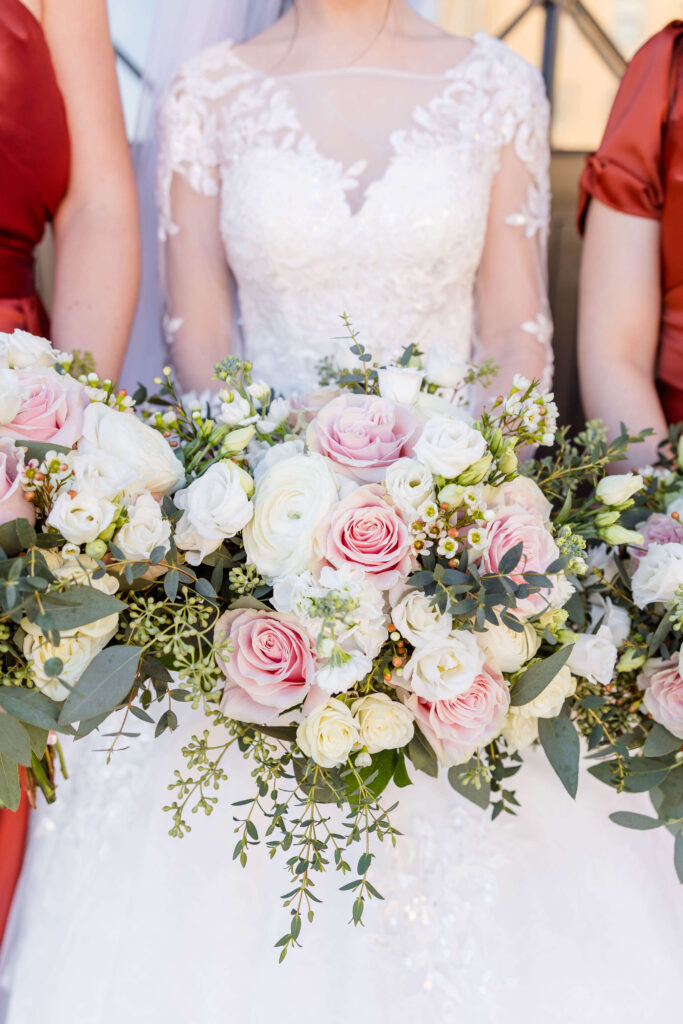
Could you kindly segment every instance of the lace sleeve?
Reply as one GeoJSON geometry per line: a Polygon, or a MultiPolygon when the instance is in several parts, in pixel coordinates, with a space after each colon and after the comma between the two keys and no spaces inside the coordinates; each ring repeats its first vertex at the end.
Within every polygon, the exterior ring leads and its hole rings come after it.
{"type": "Polygon", "coordinates": [[[229,84],[221,69],[225,54],[209,51],[185,66],[168,91],[160,110],[157,197],[159,214],[160,284],[164,307],[164,332],[167,343],[172,344],[171,356],[184,388],[202,390],[211,379],[215,363],[230,352],[233,323],[230,274],[220,230],[220,102],[229,84]]]}
{"type": "Polygon", "coordinates": [[[549,107],[542,79],[538,72],[514,57],[514,80],[506,84],[505,108],[503,112],[499,162],[492,189],[486,238],[478,275],[476,295],[477,345],[479,359],[492,359],[501,369],[494,387],[507,386],[515,372],[541,380],[544,387],[551,387],[553,366],[552,343],[552,324],[547,287],[547,246],[550,216],[549,147],[549,107]]]}

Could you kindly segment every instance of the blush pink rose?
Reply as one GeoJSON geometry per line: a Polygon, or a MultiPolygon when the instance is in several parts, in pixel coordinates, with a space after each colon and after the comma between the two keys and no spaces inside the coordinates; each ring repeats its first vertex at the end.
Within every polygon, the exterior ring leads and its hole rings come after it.
{"type": "Polygon", "coordinates": [[[33,525],[35,521],[35,511],[33,506],[26,498],[20,482],[20,459],[11,442],[3,438],[0,442],[0,525],[16,519],[26,519],[33,525]]]}
{"type": "Polygon", "coordinates": [[[238,721],[266,724],[278,717],[280,713],[302,702],[309,692],[317,667],[313,643],[306,632],[293,616],[253,609],[228,611],[216,622],[215,639],[221,641],[227,638],[231,640],[232,652],[217,660],[226,677],[226,685],[220,708],[225,715],[238,721]]]}
{"type": "Polygon", "coordinates": [[[357,489],[337,506],[319,529],[316,539],[316,550],[321,559],[338,569],[345,567],[362,571],[368,580],[382,590],[388,589],[407,577],[413,568],[412,542],[408,527],[400,512],[390,501],[381,486],[371,484],[357,489]]]}
{"type": "Polygon", "coordinates": [[[293,429],[301,417],[307,425],[314,419],[326,405],[343,394],[340,388],[331,387],[322,387],[317,390],[295,395],[290,398],[290,410],[289,425],[293,429]]]}
{"type": "Polygon", "coordinates": [[[20,408],[12,421],[0,426],[0,436],[18,440],[28,440],[52,443],[70,448],[74,446],[82,435],[84,411],[88,404],[88,398],[85,389],[71,377],[46,368],[38,371],[22,370],[17,373],[21,402],[20,408]]]}
{"type": "Polygon", "coordinates": [[[454,698],[433,703],[414,694],[404,697],[405,704],[413,713],[420,729],[442,763],[448,767],[466,762],[474,755],[475,751],[494,739],[501,731],[510,703],[509,689],[501,673],[489,665],[485,665],[466,691],[454,698]]]}
{"type": "Polygon", "coordinates": [[[638,679],[638,684],[644,691],[643,704],[656,723],[665,727],[669,732],[683,740],[683,681],[681,677],[679,659],[664,662],[653,663],[648,671],[641,674],[638,679]]]}
{"type": "Polygon", "coordinates": [[[383,481],[387,468],[399,459],[412,453],[412,445],[417,426],[413,413],[409,409],[378,397],[346,394],[329,402],[309,425],[306,438],[309,449],[328,458],[338,472],[360,483],[378,483],[383,481]]]}
{"type": "MultiPolygon", "coordinates": [[[[482,556],[480,567],[483,573],[498,573],[501,561],[505,554],[521,542],[523,546],[523,552],[515,572],[508,573],[516,583],[523,582],[520,573],[527,572],[545,573],[549,566],[560,557],[560,552],[542,516],[516,505],[498,508],[486,528],[487,545],[482,556]]],[[[551,595],[551,590],[543,590],[517,602],[516,613],[526,616],[537,614],[547,608],[551,595]]]]}
{"type": "Polygon", "coordinates": [[[636,567],[650,546],[654,544],[683,543],[683,524],[668,515],[660,513],[655,513],[643,524],[637,528],[643,537],[643,543],[639,547],[628,549],[636,567]]]}

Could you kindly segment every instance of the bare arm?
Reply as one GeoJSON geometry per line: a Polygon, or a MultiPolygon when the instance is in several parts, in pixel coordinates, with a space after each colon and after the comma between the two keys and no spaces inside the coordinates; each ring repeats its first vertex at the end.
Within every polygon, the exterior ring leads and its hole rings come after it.
{"type": "Polygon", "coordinates": [[[139,246],[136,192],[121,108],[105,0],[44,0],[43,23],[59,83],[65,100],[71,140],[72,164],[69,189],[54,222],[56,253],[55,289],[52,316],[52,339],[57,347],[67,350],[78,349],[92,351],[100,375],[115,379],[120,370],[133,318],[139,282],[139,246]]]}
{"type": "Polygon", "coordinates": [[[634,467],[656,462],[658,444],[667,435],[667,426],[655,385],[655,368],[661,315],[660,252],[660,224],[658,220],[624,214],[593,199],[588,214],[582,264],[579,324],[579,355],[582,395],[587,416],[604,419],[611,439],[618,434],[623,421],[632,432],[651,426],[656,435],[630,451],[629,457],[634,467]]]}

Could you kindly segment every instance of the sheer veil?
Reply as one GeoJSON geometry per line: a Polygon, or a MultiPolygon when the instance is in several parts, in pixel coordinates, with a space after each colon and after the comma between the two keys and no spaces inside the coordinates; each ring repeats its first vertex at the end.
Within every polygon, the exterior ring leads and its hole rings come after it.
{"type": "Polygon", "coordinates": [[[160,99],[183,62],[204,48],[226,39],[240,42],[260,33],[274,23],[291,4],[291,0],[162,0],[156,0],[144,75],[135,139],[133,143],[133,157],[139,200],[143,267],[140,299],[121,379],[130,390],[140,381],[147,383],[159,372],[166,358],[161,332],[157,261],[157,222],[155,192],[157,152],[155,140],[155,120],[160,99]]]}

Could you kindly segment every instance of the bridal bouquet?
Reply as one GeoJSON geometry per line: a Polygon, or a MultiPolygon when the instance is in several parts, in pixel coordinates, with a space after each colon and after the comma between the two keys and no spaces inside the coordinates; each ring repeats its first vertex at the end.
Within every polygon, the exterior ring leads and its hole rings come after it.
{"type": "MultiPolygon", "coordinates": [[[[255,793],[239,802],[234,855],[244,866],[253,847],[264,841],[271,857],[283,854],[292,885],[284,898],[291,924],[278,943],[282,959],[297,942],[304,917],[314,918],[314,877],[333,863],[353,897],[352,921],[360,923],[367,898],[380,896],[369,878],[373,857],[370,839],[395,841],[387,790],[412,784],[411,767],[434,778],[442,767],[454,789],[497,816],[518,806],[509,781],[522,765],[521,751],[539,738],[553,767],[572,796],[578,782],[579,732],[568,711],[572,700],[592,695],[591,682],[577,678],[582,670],[566,609],[587,570],[586,541],[605,535],[604,506],[595,490],[608,464],[626,447],[627,437],[610,447],[592,435],[563,469],[549,460],[520,468],[520,450],[554,442],[556,411],[552,398],[521,377],[474,422],[458,402],[459,388],[442,389],[426,379],[416,352],[407,350],[400,365],[376,368],[369,353],[353,338],[354,369],[331,377],[336,386],[291,403],[251,376],[251,365],[231,357],[216,370],[222,385],[215,408],[180,401],[168,373],[148,415],[159,429],[173,431],[189,477],[176,496],[176,543],[185,550],[216,610],[214,640],[221,681],[191,698],[203,703],[214,724],[185,746],[188,774],[178,771],[172,789],[172,836],[188,831],[187,811],[213,811],[229,748],[236,747],[251,761],[255,793]],[[554,510],[534,476],[552,493],[561,479],[562,507],[554,510]],[[355,866],[350,863],[353,844],[362,848],[355,866]]],[[[463,390],[474,383],[478,372],[464,374],[463,390]]],[[[619,512],[608,524],[614,536],[619,512]]]]}

